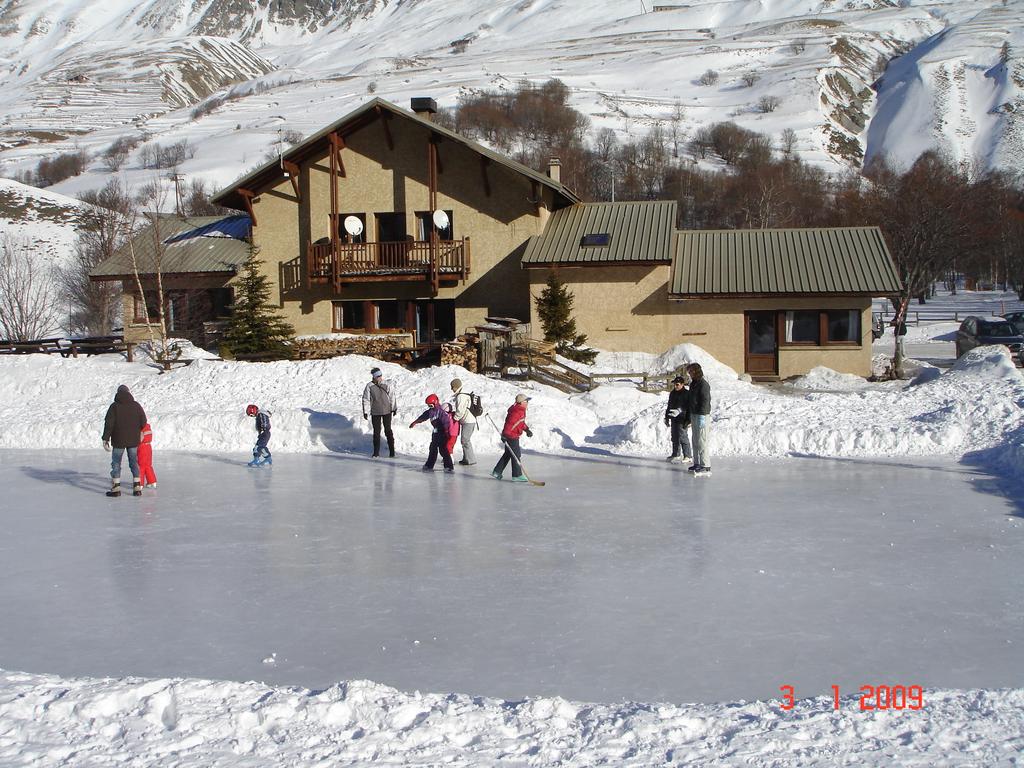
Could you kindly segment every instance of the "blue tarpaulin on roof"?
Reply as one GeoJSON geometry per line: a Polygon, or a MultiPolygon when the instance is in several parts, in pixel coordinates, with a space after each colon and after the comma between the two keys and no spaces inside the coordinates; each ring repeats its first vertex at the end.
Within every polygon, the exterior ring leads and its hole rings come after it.
{"type": "Polygon", "coordinates": [[[237,216],[230,216],[211,223],[182,232],[166,240],[165,243],[170,244],[201,237],[212,237],[231,238],[243,241],[249,237],[251,229],[251,221],[248,215],[239,215],[237,216]]]}

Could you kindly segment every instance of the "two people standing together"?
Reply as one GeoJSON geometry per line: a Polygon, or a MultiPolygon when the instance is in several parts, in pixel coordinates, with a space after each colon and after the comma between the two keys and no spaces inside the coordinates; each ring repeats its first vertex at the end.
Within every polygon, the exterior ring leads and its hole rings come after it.
{"type": "Polygon", "coordinates": [[[673,379],[664,421],[670,429],[672,444],[672,453],[667,460],[673,463],[680,463],[691,456],[691,444],[687,433],[688,427],[692,432],[692,452],[693,464],[687,469],[696,476],[706,476],[711,474],[708,452],[708,430],[711,407],[710,385],[704,376],[701,366],[697,363],[690,363],[685,369],[691,380],[688,388],[682,375],[673,379]]]}

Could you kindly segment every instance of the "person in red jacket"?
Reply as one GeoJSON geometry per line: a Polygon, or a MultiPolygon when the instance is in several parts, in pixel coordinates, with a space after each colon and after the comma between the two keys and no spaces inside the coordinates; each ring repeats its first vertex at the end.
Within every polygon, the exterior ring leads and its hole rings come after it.
{"type": "Polygon", "coordinates": [[[501,434],[501,439],[505,449],[491,473],[495,479],[501,480],[503,471],[511,459],[512,463],[512,481],[521,482],[528,482],[527,478],[523,476],[520,462],[521,450],[519,441],[522,434],[532,437],[532,433],[526,421],[527,409],[529,398],[522,394],[517,394],[514,403],[508,410],[501,434]]]}
{"type": "Polygon", "coordinates": [[[453,405],[446,402],[443,406],[444,410],[448,413],[451,419],[451,425],[448,434],[447,448],[449,453],[452,453],[460,435],[460,423],[455,419],[453,405]]]}
{"type": "Polygon", "coordinates": [[[143,487],[157,488],[157,479],[152,464],[153,453],[152,444],[152,429],[149,423],[146,423],[141,430],[141,442],[138,448],[138,460],[140,479],[143,487]]]}

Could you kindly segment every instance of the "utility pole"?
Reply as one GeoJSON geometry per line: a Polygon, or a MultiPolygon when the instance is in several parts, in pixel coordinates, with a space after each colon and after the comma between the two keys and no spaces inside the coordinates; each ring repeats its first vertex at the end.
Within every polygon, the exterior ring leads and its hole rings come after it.
{"type": "Polygon", "coordinates": [[[184,180],[184,176],[176,172],[168,175],[168,178],[174,183],[175,189],[176,212],[179,217],[183,215],[182,199],[181,192],[180,183],[184,180]]]}

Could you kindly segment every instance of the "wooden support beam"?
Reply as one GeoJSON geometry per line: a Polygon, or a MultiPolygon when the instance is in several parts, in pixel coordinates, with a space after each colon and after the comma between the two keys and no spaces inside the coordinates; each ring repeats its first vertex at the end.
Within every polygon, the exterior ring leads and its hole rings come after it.
{"type": "Polygon", "coordinates": [[[346,147],[344,139],[341,135],[332,132],[329,136],[331,150],[334,155],[337,168],[337,172],[340,177],[346,177],[346,172],[341,153],[341,150],[346,147]]]}
{"type": "Polygon", "coordinates": [[[300,169],[298,165],[290,161],[282,160],[281,163],[283,169],[289,177],[297,200],[301,200],[301,195],[298,184],[300,169]]]}
{"type": "Polygon", "coordinates": [[[491,196],[491,188],[489,180],[488,171],[491,161],[487,156],[480,155],[481,172],[485,194],[486,198],[491,196]]]}
{"type": "Polygon", "coordinates": [[[385,110],[379,105],[375,107],[375,111],[381,122],[385,136],[387,145],[389,150],[394,150],[394,143],[392,135],[390,131],[389,123],[392,117],[391,113],[385,110]]]}
{"type": "Polygon", "coordinates": [[[238,188],[237,191],[239,195],[243,198],[246,208],[251,220],[252,227],[257,227],[257,221],[252,204],[253,200],[258,197],[255,192],[245,188],[238,188]]]}

